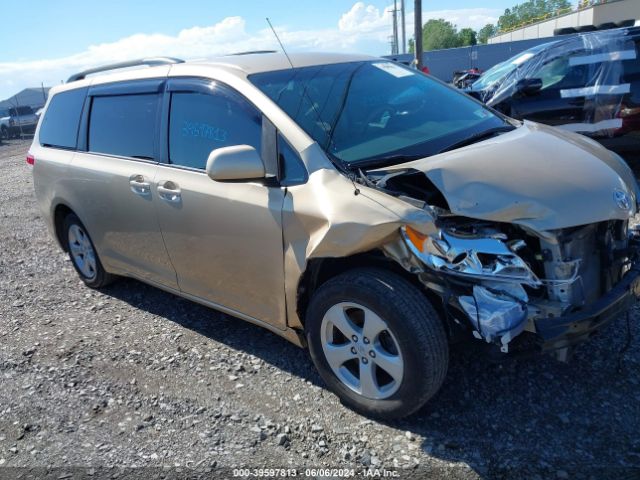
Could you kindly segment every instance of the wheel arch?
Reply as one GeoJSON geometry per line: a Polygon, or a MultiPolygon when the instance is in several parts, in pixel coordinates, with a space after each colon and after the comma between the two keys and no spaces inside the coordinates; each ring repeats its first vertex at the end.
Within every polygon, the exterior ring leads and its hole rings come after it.
{"type": "Polygon", "coordinates": [[[63,250],[66,252],[68,251],[67,241],[63,233],[63,226],[65,218],[70,214],[77,215],[69,206],[63,203],[59,203],[54,207],[53,212],[53,224],[55,236],[57,241],[63,250]]]}
{"type": "Polygon", "coordinates": [[[368,267],[376,267],[394,272],[399,276],[407,280],[418,288],[429,297],[431,296],[416,276],[408,272],[393,260],[385,256],[382,251],[378,249],[345,257],[326,257],[309,259],[305,270],[300,279],[297,291],[297,313],[303,327],[305,323],[306,310],[315,291],[330,279],[350,270],[368,267]]]}

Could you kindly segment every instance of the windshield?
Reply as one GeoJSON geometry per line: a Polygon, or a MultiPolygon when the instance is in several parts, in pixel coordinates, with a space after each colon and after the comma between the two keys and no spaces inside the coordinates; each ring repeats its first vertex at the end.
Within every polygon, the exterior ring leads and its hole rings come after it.
{"type": "Polygon", "coordinates": [[[507,125],[505,121],[477,102],[436,80],[396,63],[381,60],[316,66],[255,74],[248,78],[275,102],[315,140],[332,157],[352,166],[401,163],[407,159],[433,155],[483,131],[507,125]]]}
{"type": "Polygon", "coordinates": [[[487,71],[476,81],[472,85],[472,90],[483,90],[489,87],[495,83],[504,79],[515,70],[552,44],[556,42],[552,42],[540,45],[539,45],[518,54],[503,62],[496,65],[487,71]]]}

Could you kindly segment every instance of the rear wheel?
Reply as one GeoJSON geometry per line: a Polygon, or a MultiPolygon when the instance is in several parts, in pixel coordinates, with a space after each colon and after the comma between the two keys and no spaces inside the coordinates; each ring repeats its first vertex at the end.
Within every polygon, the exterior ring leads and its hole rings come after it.
{"type": "Polygon", "coordinates": [[[366,415],[389,419],[407,416],[421,408],[439,389],[446,374],[448,363],[448,342],[442,323],[426,297],[419,289],[398,275],[381,269],[358,269],[343,274],[323,284],[311,300],[306,317],[306,333],[311,356],[322,378],[346,405],[366,415]]]}
{"type": "Polygon", "coordinates": [[[92,241],[84,226],[75,214],[70,214],[65,218],[63,226],[67,249],[72,263],[75,269],[85,284],[92,288],[99,288],[105,286],[114,280],[114,276],[105,271],[96,252],[92,241]]]}
{"type": "Polygon", "coordinates": [[[9,131],[7,127],[2,127],[0,130],[0,138],[3,140],[8,140],[9,138],[9,131]]]}

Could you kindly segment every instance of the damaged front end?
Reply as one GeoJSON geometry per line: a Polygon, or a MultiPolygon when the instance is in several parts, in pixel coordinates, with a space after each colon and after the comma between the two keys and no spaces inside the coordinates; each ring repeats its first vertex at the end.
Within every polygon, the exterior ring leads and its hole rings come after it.
{"type": "MultiPolygon", "coordinates": [[[[627,218],[596,222],[586,225],[540,231],[521,224],[476,219],[451,213],[443,197],[438,197],[432,183],[423,180],[424,194],[416,195],[416,171],[407,173],[414,196],[422,198],[416,205],[422,205],[435,219],[435,230],[428,235],[408,224],[401,228],[400,239],[384,248],[386,254],[417,275],[423,284],[441,297],[447,317],[458,325],[470,330],[474,336],[496,346],[505,354],[518,346],[531,343],[545,351],[554,351],[559,359],[565,359],[570,346],[585,340],[595,331],[612,319],[628,310],[640,294],[639,236],[637,230],[628,230],[629,220],[636,208],[629,206],[627,218]],[[429,198],[439,205],[430,205],[424,200],[429,198]]],[[[402,175],[396,172],[392,181],[383,176],[382,185],[387,189],[403,185],[402,175]]]]}
{"type": "Polygon", "coordinates": [[[514,351],[528,337],[544,350],[555,350],[562,359],[570,346],[584,340],[605,323],[628,310],[640,294],[639,244],[637,231],[628,229],[630,222],[638,211],[638,186],[630,170],[620,158],[585,138],[526,122],[522,127],[494,139],[448,153],[366,172],[371,184],[428,212],[434,220],[431,231],[426,231],[418,224],[407,222],[395,243],[383,247],[385,254],[419,277],[423,285],[440,296],[447,317],[472,331],[474,336],[499,347],[502,352],[514,351]]]}
{"type": "MultiPolygon", "coordinates": [[[[543,284],[533,270],[516,252],[527,247],[522,239],[508,241],[506,235],[495,228],[475,222],[464,225],[455,226],[450,223],[439,230],[436,236],[424,236],[409,226],[402,229],[402,237],[413,254],[433,273],[438,273],[444,282],[446,297],[450,305],[465,313],[476,337],[484,339],[488,342],[501,342],[503,351],[508,351],[508,343],[525,328],[529,309],[529,296],[525,288],[538,289],[543,284]]],[[[432,275],[422,276],[426,279],[432,275]]]]}
{"type": "Polygon", "coordinates": [[[509,344],[524,331],[536,334],[539,346],[544,350],[555,350],[563,356],[566,348],[587,338],[595,330],[630,307],[639,293],[636,232],[628,233],[627,222],[619,220],[547,232],[543,236],[510,224],[503,225],[453,216],[438,220],[439,229],[435,235],[423,235],[409,226],[402,229],[402,237],[411,252],[425,268],[418,275],[426,286],[433,288],[436,283],[449,313],[456,322],[470,326],[474,336],[499,346],[502,352],[509,352],[509,344]]]}

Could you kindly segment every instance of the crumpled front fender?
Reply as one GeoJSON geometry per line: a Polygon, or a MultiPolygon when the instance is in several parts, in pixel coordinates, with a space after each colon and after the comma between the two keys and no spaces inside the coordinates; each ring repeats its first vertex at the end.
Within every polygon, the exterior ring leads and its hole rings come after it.
{"type": "Polygon", "coordinates": [[[408,203],[379,191],[353,182],[335,170],[323,168],[314,171],[304,185],[288,187],[283,208],[283,233],[286,301],[289,327],[300,328],[302,324],[297,312],[297,297],[298,287],[309,260],[313,258],[345,257],[383,247],[387,244],[397,245],[401,226],[409,224],[425,234],[435,233],[434,217],[427,211],[413,206],[408,203]]]}

